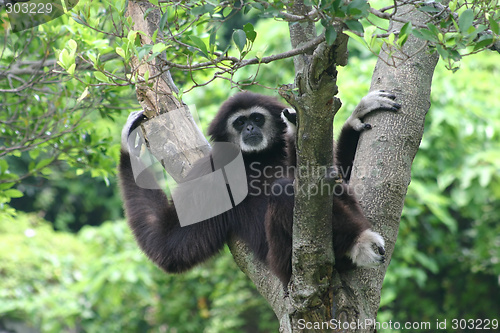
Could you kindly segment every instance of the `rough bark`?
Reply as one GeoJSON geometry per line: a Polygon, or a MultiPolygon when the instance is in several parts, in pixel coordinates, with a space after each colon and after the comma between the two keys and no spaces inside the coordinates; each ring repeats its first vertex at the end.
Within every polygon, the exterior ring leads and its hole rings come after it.
{"type": "MultiPolygon", "coordinates": [[[[151,62],[140,64],[135,56],[131,62],[133,70],[137,69],[140,78],[144,78],[144,74],[149,70],[149,77],[153,77],[162,72],[156,79],[152,79],[152,88],[144,83],[137,84],[136,89],[138,100],[143,108],[145,114],[148,118],[173,110],[183,107],[183,103],[174,96],[178,91],[168,71],[162,71],[163,62],[160,55],[151,62]]],[[[134,23],[134,30],[144,32],[146,35],[138,34],[142,45],[153,44],[152,37],[158,26],[161,17],[160,11],[147,1],[129,1],[128,6],[127,15],[131,17],[134,23]],[[153,9],[146,18],[144,15],[148,9],[153,9]]],[[[157,39],[161,40],[163,34],[158,31],[157,39]]]]}
{"type": "MultiPolygon", "coordinates": [[[[394,67],[385,64],[386,56],[382,51],[375,68],[372,79],[371,90],[385,89],[396,93],[398,102],[403,106],[397,113],[379,112],[366,117],[365,121],[373,126],[372,130],[364,132],[359,143],[353,168],[354,172],[351,179],[352,186],[357,189],[358,197],[365,213],[374,225],[374,230],[382,234],[386,241],[387,261],[382,269],[357,269],[341,275],[339,283],[336,287],[337,319],[343,322],[354,323],[376,318],[379,306],[382,283],[393,252],[398,233],[400,219],[407,189],[411,176],[411,165],[419,146],[423,133],[425,116],[430,106],[431,81],[438,58],[437,54],[430,54],[424,49],[407,61],[394,67]]],[[[399,5],[397,17],[419,23],[424,22],[426,16],[418,12],[413,6],[399,5]]],[[[404,47],[405,54],[412,54],[422,48],[423,42],[411,36],[404,47]]],[[[373,326],[349,331],[364,332],[372,332],[374,327],[373,326]]],[[[403,24],[395,23],[391,28],[398,31],[403,24]]]]}
{"type": "MultiPolygon", "coordinates": [[[[174,94],[178,92],[169,72],[162,69],[164,53],[148,63],[140,62],[134,56],[131,61],[133,72],[137,71],[139,78],[144,78],[145,73],[149,70],[150,83],[137,83],[136,88],[137,98],[143,108],[144,114],[147,118],[158,117],[153,121],[144,122],[141,126],[146,141],[152,153],[162,164],[166,170],[176,181],[180,181],[188,172],[192,164],[210,151],[210,146],[199,129],[186,106],[174,94]]],[[[137,35],[141,40],[141,45],[152,44],[152,36],[157,29],[161,14],[149,1],[129,1],[127,15],[131,17],[134,23],[134,30],[146,33],[137,35]],[[143,17],[148,9],[152,9],[147,17],[143,17]]],[[[158,31],[157,38],[162,39],[162,33],[158,31]]]]}
{"type": "MultiPolygon", "coordinates": [[[[294,213],[292,267],[293,277],[289,286],[292,311],[288,313],[291,323],[281,318],[281,332],[294,332],[302,331],[298,321],[311,322],[326,322],[331,318],[333,311],[332,279],[334,260],[331,235],[332,203],[332,194],[321,190],[325,184],[325,174],[317,171],[325,170],[333,164],[333,146],[324,142],[332,142],[333,130],[332,124],[334,115],[340,107],[340,101],[333,96],[337,93],[336,81],[337,77],[336,65],[345,63],[347,56],[347,37],[341,33],[331,47],[324,42],[311,52],[295,57],[294,62],[296,75],[294,93],[283,91],[282,95],[297,111],[299,122],[297,128],[297,170],[295,182],[296,191],[294,213]]],[[[295,48],[315,37],[315,28],[312,22],[305,24],[291,23],[289,27],[292,47],[295,48]]],[[[293,15],[304,15],[312,9],[304,6],[303,1],[295,1],[288,11],[293,15]]]]}

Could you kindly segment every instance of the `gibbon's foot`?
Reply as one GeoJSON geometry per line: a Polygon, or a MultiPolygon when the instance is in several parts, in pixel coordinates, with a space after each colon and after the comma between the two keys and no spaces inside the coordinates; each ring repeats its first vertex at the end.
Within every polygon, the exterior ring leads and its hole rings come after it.
{"type": "Polygon", "coordinates": [[[375,232],[370,229],[367,229],[360,234],[355,243],[351,249],[346,255],[352,260],[355,265],[362,267],[375,267],[385,262],[385,249],[384,247],[385,243],[381,235],[375,232]],[[374,252],[373,245],[377,246],[378,253],[374,252]]]}
{"type": "Polygon", "coordinates": [[[350,126],[357,131],[360,132],[366,129],[371,129],[371,124],[363,123],[362,120],[367,114],[371,112],[381,110],[397,112],[401,108],[400,104],[394,101],[397,96],[391,92],[384,90],[377,90],[369,93],[369,94],[362,98],[360,102],[346,122],[350,126]]]}

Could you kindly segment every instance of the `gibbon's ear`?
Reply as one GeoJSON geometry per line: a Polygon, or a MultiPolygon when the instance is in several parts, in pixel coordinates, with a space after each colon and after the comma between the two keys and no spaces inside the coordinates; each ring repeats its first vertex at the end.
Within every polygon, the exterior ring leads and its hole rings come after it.
{"type": "Polygon", "coordinates": [[[296,111],[292,108],[286,108],[282,110],[281,117],[286,124],[296,126],[297,122],[297,116],[296,111]]]}
{"type": "Polygon", "coordinates": [[[128,152],[130,151],[130,148],[128,144],[128,138],[131,132],[132,131],[139,126],[140,123],[147,118],[143,115],[143,111],[142,110],[140,111],[135,111],[130,113],[128,117],[127,121],[122,130],[121,139],[121,147],[123,151],[128,152]]]}
{"type": "Polygon", "coordinates": [[[291,135],[295,135],[297,122],[297,115],[296,111],[292,108],[286,108],[282,110],[281,117],[287,127],[287,133],[291,135]]]}

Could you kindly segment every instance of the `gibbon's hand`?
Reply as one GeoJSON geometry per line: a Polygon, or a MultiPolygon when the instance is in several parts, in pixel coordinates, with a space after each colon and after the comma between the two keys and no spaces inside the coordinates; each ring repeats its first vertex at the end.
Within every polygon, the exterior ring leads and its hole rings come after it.
{"type": "Polygon", "coordinates": [[[127,121],[122,130],[121,139],[121,147],[124,151],[129,152],[131,147],[129,147],[128,143],[128,139],[131,132],[132,132],[143,120],[147,118],[143,115],[143,111],[139,111],[135,111],[130,113],[128,117],[127,121]]]}
{"type": "Polygon", "coordinates": [[[371,125],[367,123],[363,123],[362,120],[367,114],[371,112],[381,110],[397,112],[401,108],[400,104],[394,101],[397,96],[391,92],[385,90],[371,91],[369,94],[362,98],[360,102],[346,122],[346,125],[350,126],[356,131],[360,132],[366,129],[371,129],[371,125]]]}

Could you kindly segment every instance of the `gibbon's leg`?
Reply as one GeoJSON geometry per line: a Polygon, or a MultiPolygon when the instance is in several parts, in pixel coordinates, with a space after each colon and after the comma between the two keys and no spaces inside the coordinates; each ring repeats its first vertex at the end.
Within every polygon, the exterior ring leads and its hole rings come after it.
{"type": "Polygon", "coordinates": [[[294,197],[293,179],[282,178],[274,182],[271,188],[271,194],[269,197],[269,201],[265,219],[266,235],[269,249],[267,257],[267,263],[272,272],[280,279],[286,289],[291,276],[292,232],[294,197]]]}
{"type": "MultiPolygon", "coordinates": [[[[384,262],[385,243],[382,237],[377,233],[371,230],[371,223],[364,215],[356,198],[347,184],[344,183],[340,184],[336,184],[334,189],[333,210],[333,222],[332,226],[333,232],[333,241],[336,258],[342,258],[344,255],[351,259],[354,264],[361,267],[375,267],[384,262]],[[374,248],[378,249],[375,252],[374,248]]],[[[335,265],[341,270],[338,259],[335,265]]]]}
{"type": "MultiPolygon", "coordinates": [[[[201,222],[183,227],[180,226],[177,214],[174,205],[169,201],[162,190],[140,188],[134,178],[127,139],[130,133],[144,118],[141,113],[132,113],[129,118],[122,132],[122,147],[119,168],[119,174],[127,219],[137,241],[142,249],[151,260],[167,272],[182,272],[207,259],[221,250],[227,239],[229,227],[226,219],[222,217],[201,222]]],[[[156,182],[154,178],[148,171],[140,175],[142,183],[156,182]]]]}
{"type": "Polygon", "coordinates": [[[358,144],[360,133],[366,129],[371,129],[371,125],[367,123],[363,123],[362,120],[368,113],[381,110],[390,111],[396,111],[400,109],[401,105],[394,101],[396,97],[392,92],[381,90],[371,92],[362,99],[351,115],[347,120],[342,128],[339,138],[336,143],[336,164],[339,172],[345,181],[349,181],[351,175],[353,162],[358,144]]]}
{"type": "MultiPolygon", "coordinates": [[[[347,184],[337,184],[340,190],[335,192],[333,202],[333,212],[332,229],[333,245],[336,261],[335,268],[341,271],[351,266],[344,257],[350,258],[355,265],[362,267],[376,267],[385,261],[384,239],[378,234],[370,229],[371,224],[363,214],[355,197],[349,193],[347,184]],[[373,249],[373,245],[377,248],[377,252],[373,249]]],[[[272,188],[265,220],[267,240],[269,248],[267,263],[272,272],[277,276],[286,288],[289,282],[292,271],[291,264],[292,242],[293,210],[294,206],[293,179],[281,179],[274,182],[272,188]]]]}

